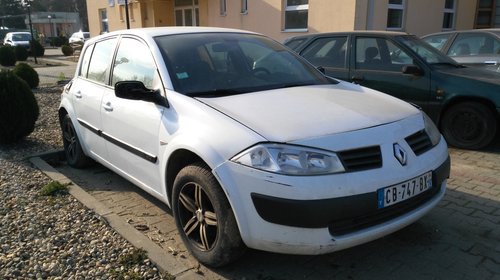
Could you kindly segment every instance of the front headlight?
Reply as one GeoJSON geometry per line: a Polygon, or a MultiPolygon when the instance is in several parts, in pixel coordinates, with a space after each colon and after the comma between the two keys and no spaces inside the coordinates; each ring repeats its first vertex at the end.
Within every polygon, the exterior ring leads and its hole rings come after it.
{"type": "Polygon", "coordinates": [[[290,145],[278,144],[260,144],[252,147],[234,157],[231,161],[261,170],[288,175],[318,175],[344,172],[345,170],[339,158],[335,153],[303,147],[290,145]]]}
{"type": "Polygon", "coordinates": [[[422,112],[425,128],[425,130],[429,137],[433,146],[437,145],[439,142],[441,138],[441,135],[439,131],[434,123],[426,113],[422,112]]]}

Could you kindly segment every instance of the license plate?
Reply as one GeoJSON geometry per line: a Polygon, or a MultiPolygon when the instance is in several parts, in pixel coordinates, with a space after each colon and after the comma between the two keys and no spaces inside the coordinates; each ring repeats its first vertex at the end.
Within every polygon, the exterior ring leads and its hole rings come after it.
{"type": "Polygon", "coordinates": [[[378,208],[382,208],[393,205],[411,198],[430,189],[432,186],[432,172],[427,172],[427,173],[399,184],[380,189],[377,191],[378,203],[378,208]]]}

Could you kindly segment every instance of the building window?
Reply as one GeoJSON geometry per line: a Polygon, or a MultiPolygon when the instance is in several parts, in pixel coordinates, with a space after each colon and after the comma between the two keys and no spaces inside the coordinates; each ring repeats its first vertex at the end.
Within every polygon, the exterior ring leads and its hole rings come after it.
{"type": "Polygon", "coordinates": [[[124,18],[125,10],[124,5],[120,5],[119,8],[119,17],[121,22],[125,21],[124,20],[124,18]]]}
{"type": "Polygon", "coordinates": [[[387,29],[392,30],[399,30],[403,29],[403,23],[405,7],[405,0],[389,0],[388,8],[387,25],[387,29]]]}
{"type": "Polygon", "coordinates": [[[144,20],[148,20],[148,10],[147,10],[148,8],[146,3],[140,3],[140,6],[142,18],[144,20]]]}
{"type": "Polygon", "coordinates": [[[292,30],[293,31],[298,31],[307,30],[308,26],[308,8],[309,10],[308,0],[286,0],[285,13],[285,24],[284,29],[288,31],[292,30]]]}
{"type": "Polygon", "coordinates": [[[447,30],[452,29],[454,28],[456,5],[456,0],[446,0],[445,3],[444,12],[443,25],[443,29],[447,30]]]}
{"type": "Polygon", "coordinates": [[[106,9],[99,9],[99,16],[101,24],[101,34],[109,32],[108,22],[107,13],[106,9]]]}
{"type": "Polygon", "coordinates": [[[220,0],[220,16],[226,16],[227,12],[227,9],[226,0],[220,0]]]}
{"type": "Polygon", "coordinates": [[[240,13],[243,14],[247,14],[248,12],[248,1],[246,0],[241,0],[241,9],[240,13]]]}
{"type": "Polygon", "coordinates": [[[199,26],[199,7],[198,0],[175,0],[175,20],[176,26],[199,26]]]}
{"type": "Polygon", "coordinates": [[[131,21],[135,21],[134,14],[134,9],[135,5],[133,3],[129,3],[128,5],[129,17],[131,21]]]}
{"type": "Polygon", "coordinates": [[[478,29],[481,28],[489,28],[493,27],[493,23],[495,15],[494,16],[495,6],[495,1],[493,0],[479,0],[478,3],[476,13],[475,24],[474,28],[478,29]]]}

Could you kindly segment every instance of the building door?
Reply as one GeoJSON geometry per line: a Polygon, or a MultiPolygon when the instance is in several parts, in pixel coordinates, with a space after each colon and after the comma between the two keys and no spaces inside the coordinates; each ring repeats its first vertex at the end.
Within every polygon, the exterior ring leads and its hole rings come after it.
{"type": "Polygon", "coordinates": [[[175,0],[175,18],[176,26],[199,26],[199,11],[198,0],[175,0]]]}

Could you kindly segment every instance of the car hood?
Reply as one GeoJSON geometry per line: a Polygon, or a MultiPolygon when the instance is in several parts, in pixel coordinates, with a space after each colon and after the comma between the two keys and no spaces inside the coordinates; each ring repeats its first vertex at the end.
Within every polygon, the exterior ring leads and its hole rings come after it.
{"type": "Polygon", "coordinates": [[[363,129],[397,121],[418,113],[418,109],[405,102],[399,100],[387,95],[356,85],[342,82],[336,85],[329,85],[307,86],[264,91],[216,98],[196,98],[199,100],[234,119],[258,133],[269,141],[286,142],[363,129]]]}
{"type": "Polygon", "coordinates": [[[450,76],[456,77],[460,79],[474,80],[478,80],[484,82],[500,85],[500,73],[479,68],[475,67],[451,68],[445,68],[437,70],[437,72],[450,76]]]}

